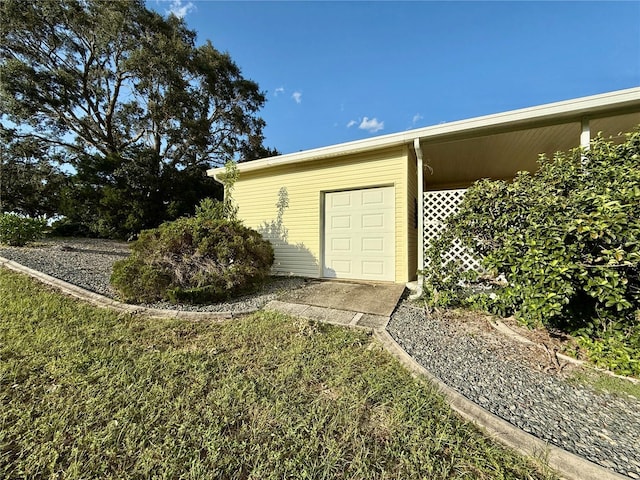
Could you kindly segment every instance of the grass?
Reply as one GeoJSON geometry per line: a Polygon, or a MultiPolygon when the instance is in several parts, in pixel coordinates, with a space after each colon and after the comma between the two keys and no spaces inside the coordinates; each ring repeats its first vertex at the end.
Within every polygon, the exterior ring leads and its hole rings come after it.
{"type": "Polygon", "coordinates": [[[596,391],[602,393],[609,393],[623,397],[632,396],[640,400],[640,383],[634,383],[626,379],[617,378],[602,372],[591,369],[580,369],[571,374],[568,380],[572,383],[589,386],[596,391]]]}
{"type": "Polygon", "coordinates": [[[367,333],[303,321],[276,314],[262,313],[224,323],[148,319],[95,308],[61,295],[24,276],[0,268],[0,479],[331,479],[422,478],[525,479],[555,478],[547,469],[496,444],[454,415],[432,386],[413,377],[374,343],[367,333]]]}

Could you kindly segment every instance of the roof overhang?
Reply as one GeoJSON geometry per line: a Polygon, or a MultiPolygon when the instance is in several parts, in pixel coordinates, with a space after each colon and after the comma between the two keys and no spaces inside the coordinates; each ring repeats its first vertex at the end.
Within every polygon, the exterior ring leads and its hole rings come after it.
{"type": "MultiPolygon", "coordinates": [[[[640,87],[627,89],[505,112],[452,122],[391,134],[273,157],[238,164],[238,171],[247,172],[285,165],[319,160],[412,144],[416,138],[422,143],[436,143],[536,128],[614,116],[622,116],[629,113],[640,112],[640,87]]],[[[208,175],[216,177],[224,172],[224,167],[208,170],[208,175]]]]}

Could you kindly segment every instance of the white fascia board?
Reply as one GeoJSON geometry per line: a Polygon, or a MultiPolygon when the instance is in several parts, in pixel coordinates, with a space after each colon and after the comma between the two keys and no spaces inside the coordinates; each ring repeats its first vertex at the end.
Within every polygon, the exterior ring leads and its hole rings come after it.
{"type": "MultiPolygon", "coordinates": [[[[640,109],[640,87],[633,88],[537,106],[467,119],[355,141],[237,164],[239,172],[250,171],[292,163],[299,163],[350,154],[354,154],[382,148],[388,148],[411,143],[417,138],[424,140],[445,135],[469,133],[480,130],[511,125],[518,126],[528,123],[570,119],[578,119],[583,116],[596,116],[632,108],[640,109]]],[[[217,177],[224,172],[224,167],[208,170],[207,175],[217,177]]]]}

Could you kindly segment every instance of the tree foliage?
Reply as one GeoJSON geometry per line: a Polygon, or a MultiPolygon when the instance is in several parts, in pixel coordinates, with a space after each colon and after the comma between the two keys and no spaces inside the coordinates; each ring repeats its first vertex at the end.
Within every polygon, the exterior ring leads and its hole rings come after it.
{"type": "Polygon", "coordinates": [[[49,146],[33,139],[13,140],[0,135],[0,201],[0,212],[11,212],[32,217],[51,217],[59,212],[61,191],[67,183],[67,176],[61,170],[55,154],[49,146]]]}
{"type": "Polygon", "coordinates": [[[266,100],[256,83],[246,79],[227,53],[218,52],[209,41],[196,47],[196,35],[176,16],[165,18],[145,8],[141,0],[113,1],[49,0],[31,1],[5,0],[0,5],[0,103],[3,123],[15,138],[34,140],[61,149],[77,172],[64,213],[91,226],[94,232],[108,236],[122,236],[192,211],[200,198],[220,195],[219,187],[204,174],[207,168],[239,157],[252,158],[270,151],[262,146],[264,121],[256,115],[266,100]]]}

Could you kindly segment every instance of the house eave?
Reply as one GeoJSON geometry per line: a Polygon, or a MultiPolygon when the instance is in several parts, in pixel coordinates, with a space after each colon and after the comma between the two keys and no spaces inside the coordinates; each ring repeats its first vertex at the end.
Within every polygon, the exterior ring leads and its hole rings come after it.
{"type": "MultiPolygon", "coordinates": [[[[579,120],[586,117],[593,118],[640,110],[640,86],[628,89],[515,110],[477,117],[390,134],[273,157],[238,164],[238,171],[247,172],[285,165],[319,160],[323,159],[368,152],[368,151],[411,144],[418,138],[422,141],[434,140],[449,137],[473,136],[483,134],[579,120]]],[[[216,168],[207,171],[207,175],[217,177],[224,172],[224,168],[216,168]]]]}

